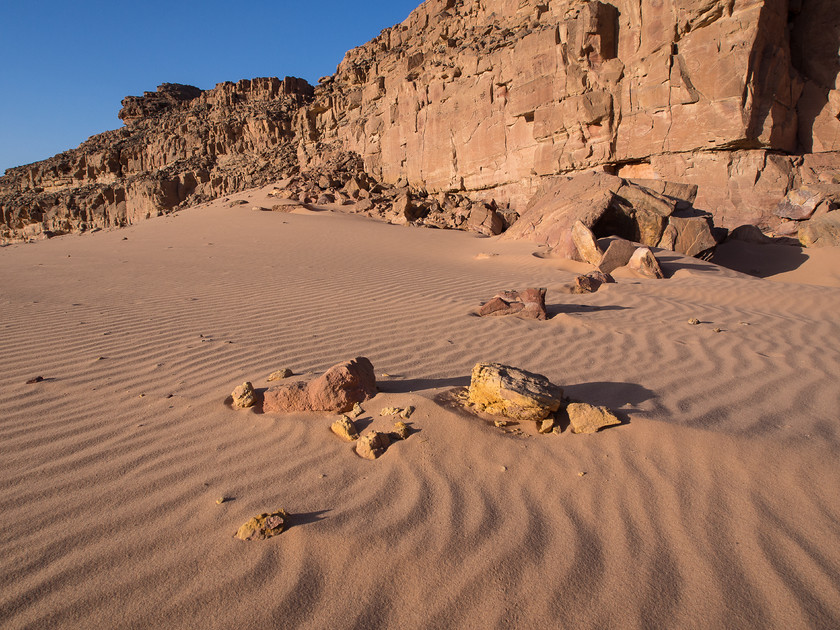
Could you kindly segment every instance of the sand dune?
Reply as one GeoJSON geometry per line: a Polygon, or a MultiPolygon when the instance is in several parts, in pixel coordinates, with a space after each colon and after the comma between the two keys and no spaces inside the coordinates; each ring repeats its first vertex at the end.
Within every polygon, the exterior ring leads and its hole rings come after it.
{"type": "MultiPolygon", "coordinates": [[[[840,405],[840,287],[799,284],[805,277],[833,284],[822,253],[775,282],[674,255],[663,255],[670,279],[656,282],[619,273],[619,282],[590,295],[568,295],[574,264],[534,255],[535,247],[451,232],[398,227],[329,212],[268,213],[217,203],[114,231],[0,249],[0,625],[10,628],[91,627],[520,628],[589,627],[655,628],[832,628],[840,625],[840,486],[838,416],[840,405]],[[381,407],[413,404],[415,434],[374,462],[363,460],[329,432],[329,414],[270,415],[230,409],[222,400],[243,379],[265,388],[267,375],[282,367],[312,374],[358,354],[372,359],[382,392],[365,406],[364,424],[387,431],[392,420],[378,416],[381,407]],[[435,403],[438,395],[465,384],[476,361],[502,361],[547,375],[575,398],[610,407],[627,423],[593,435],[510,436],[480,419],[435,403]],[[500,289],[547,286],[549,321],[474,317],[476,306],[500,289]],[[252,515],[280,507],[293,514],[289,530],[268,541],[244,543],[231,536],[252,515]]],[[[260,192],[240,195],[260,205],[260,192]]]]}

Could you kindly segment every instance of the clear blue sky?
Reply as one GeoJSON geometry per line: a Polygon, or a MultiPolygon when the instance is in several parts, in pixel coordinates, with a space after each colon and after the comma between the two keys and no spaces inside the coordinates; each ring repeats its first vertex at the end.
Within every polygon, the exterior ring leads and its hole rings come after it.
{"type": "Polygon", "coordinates": [[[315,2],[248,0],[242,3],[213,0],[76,0],[0,0],[0,175],[7,168],[40,160],[76,146],[92,135],[123,125],[117,117],[122,97],[152,91],[162,82],[186,83],[207,89],[222,81],[265,76],[300,76],[314,84],[320,76],[332,74],[346,51],[375,37],[382,29],[402,21],[422,0],[368,0],[361,2],[326,0],[315,2]]]}

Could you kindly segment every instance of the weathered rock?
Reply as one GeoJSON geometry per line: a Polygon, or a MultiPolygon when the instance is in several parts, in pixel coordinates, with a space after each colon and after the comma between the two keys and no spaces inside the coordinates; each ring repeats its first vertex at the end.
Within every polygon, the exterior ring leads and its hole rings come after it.
{"type": "Polygon", "coordinates": [[[603,257],[603,252],[597,243],[592,231],[588,228],[580,221],[576,221],[573,225],[571,235],[578,252],[580,258],[584,261],[596,267],[600,265],[603,257]]]}
{"type": "Polygon", "coordinates": [[[360,403],[376,395],[376,382],[373,366],[366,357],[357,357],[356,359],[335,365],[322,375],[308,382],[298,382],[271,388],[265,392],[263,407],[265,412],[318,411],[345,412],[352,410],[355,403],[360,403]]]}
{"type": "Polygon", "coordinates": [[[826,199],[819,192],[807,189],[797,189],[791,190],[779,204],[774,213],[780,217],[795,220],[802,220],[810,218],[814,213],[818,205],[826,199]]]}
{"type": "Polygon", "coordinates": [[[351,410],[347,414],[352,418],[357,418],[362,415],[364,411],[360,404],[356,402],[351,410]]]}
{"type": "Polygon", "coordinates": [[[567,406],[567,411],[573,433],[595,433],[600,429],[606,427],[621,424],[620,420],[605,407],[596,407],[586,403],[569,403],[567,406]]]}
{"type": "Polygon", "coordinates": [[[522,291],[511,290],[498,293],[481,307],[478,312],[479,316],[491,316],[514,315],[528,319],[546,320],[547,315],[545,303],[546,288],[529,288],[522,291]]]}
{"type": "Polygon", "coordinates": [[[401,421],[397,421],[394,426],[394,433],[397,438],[403,440],[407,439],[411,435],[411,430],[409,426],[401,421]]]}
{"type": "Polygon", "coordinates": [[[243,409],[252,407],[257,401],[257,394],[250,382],[244,382],[243,384],[235,388],[231,394],[232,402],[233,407],[243,409]]]}
{"type": "Polygon", "coordinates": [[[611,275],[596,270],[583,275],[578,276],[573,283],[571,290],[572,294],[583,294],[596,292],[602,284],[615,282],[611,275]]]}
{"type": "Polygon", "coordinates": [[[294,375],[293,371],[288,368],[284,368],[276,371],[269,375],[268,380],[269,382],[288,378],[294,375]]]}
{"type": "Polygon", "coordinates": [[[598,269],[603,273],[608,274],[618,268],[627,265],[637,248],[637,246],[630,242],[623,239],[618,238],[611,241],[605,252],[598,269]]]}
{"type": "Polygon", "coordinates": [[[497,363],[478,363],[473,367],[468,394],[468,402],[480,410],[495,415],[501,415],[518,421],[542,421],[560,408],[563,394],[562,388],[551,383],[545,376],[497,363]]]}
{"type": "Polygon", "coordinates": [[[374,430],[370,430],[357,441],[356,452],[362,458],[373,460],[382,455],[390,445],[391,441],[388,434],[374,430]]]}
{"type": "Polygon", "coordinates": [[[664,275],[658,262],[655,256],[651,250],[647,248],[637,248],[631,257],[628,263],[629,268],[649,278],[656,279],[663,279],[664,275]]]}
{"type": "Polygon", "coordinates": [[[805,223],[798,233],[798,239],[803,246],[810,247],[817,247],[836,246],[840,245],[840,211],[834,211],[818,217],[816,217],[805,223]]]}
{"type": "Polygon", "coordinates": [[[715,248],[717,243],[712,233],[712,227],[710,218],[704,214],[699,216],[687,216],[681,217],[675,216],[669,217],[669,228],[674,229],[674,237],[673,250],[688,256],[699,256],[715,248]]]}
{"type": "Polygon", "coordinates": [[[356,441],[359,437],[358,431],[352,420],[346,415],[342,415],[334,422],[333,422],[330,428],[333,433],[347,441],[356,441]]]}
{"type": "Polygon", "coordinates": [[[555,426],[555,422],[554,418],[547,418],[540,423],[537,431],[541,434],[546,434],[552,432],[555,426]]]}
{"type": "Polygon", "coordinates": [[[244,541],[267,539],[282,533],[285,528],[288,517],[287,513],[282,509],[272,513],[264,513],[258,516],[252,518],[241,526],[234,535],[234,537],[244,541]]]}
{"type": "Polygon", "coordinates": [[[773,239],[762,232],[758,227],[749,224],[740,226],[731,231],[727,237],[727,241],[736,240],[749,243],[762,244],[772,243],[773,239]]]}

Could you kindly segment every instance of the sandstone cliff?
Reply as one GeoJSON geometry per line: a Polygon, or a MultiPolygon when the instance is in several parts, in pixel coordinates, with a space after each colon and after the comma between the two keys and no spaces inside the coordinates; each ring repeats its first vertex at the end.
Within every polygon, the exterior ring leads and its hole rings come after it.
{"type": "Polygon", "coordinates": [[[431,193],[456,193],[520,213],[539,188],[554,177],[597,169],[627,179],[663,180],[699,186],[694,206],[712,213],[716,224],[731,228],[746,223],[777,229],[784,219],[776,211],[786,195],[802,188],[840,199],[840,14],[831,0],[456,0],[427,0],[401,24],[384,30],[377,38],[347,53],[334,75],[323,78],[315,89],[300,80],[259,79],[222,84],[209,91],[165,84],[155,93],[124,99],[121,115],[127,127],[92,138],[77,149],[33,165],[12,169],[0,181],[1,237],[18,238],[44,230],[64,231],[123,224],[176,207],[262,183],[296,169],[329,168],[322,156],[348,151],[360,155],[368,177],[383,184],[431,193]]]}
{"type": "Polygon", "coordinates": [[[700,185],[697,206],[714,212],[717,223],[730,227],[745,223],[774,223],[773,209],[791,187],[819,182],[836,183],[840,174],[840,93],[837,79],[840,18],[832,0],[616,0],[612,3],[533,0],[428,0],[404,21],[365,45],[347,53],[335,76],[324,79],[308,112],[311,139],[336,139],[363,156],[367,170],[388,184],[401,178],[428,189],[478,191],[520,209],[546,176],[597,168],[626,177],[657,178],[700,185]]]}
{"type": "Polygon", "coordinates": [[[272,78],[221,84],[206,92],[190,86],[165,84],[141,97],[126,97],[120,115],[126,127],[94,136],[79,147],[38,163],[9,169],[0,181],[0,237],[9,240],[129,224],[150,216],[157,216],[183,204],[195,203],[276,179],[297,165],[294,116],[312,97],[312,86],[301,80],[272,78]]]}

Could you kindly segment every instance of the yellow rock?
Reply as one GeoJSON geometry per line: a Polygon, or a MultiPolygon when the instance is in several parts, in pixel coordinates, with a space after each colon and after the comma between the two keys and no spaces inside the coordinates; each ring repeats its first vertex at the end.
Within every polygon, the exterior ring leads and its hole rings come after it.
{"type": "Polygon", "coordinates": [[[234,407],[243,409],[251,407],[256,403],[256,393],[251,383],[250,382],[246,382],[234,389],[231,395],[234,407]]]}
{"type": "Polygon", "coordinates": [[[358,439],[359,437],[357,429],[353,421],[346,415],[342,414],[339,419],[334,422],[330,427],[333,433],[334,433],[346,441],[353,441],[358,439]]]}
{"type": "Polygon", "coordinates": [[[468,402],[486,413],[505,416],[514,420],[540,422],[559,409],[562,401],[563,392],[561,388],[553,384],[544,376],[513,367],[495,363],[478,363],[473,367],[468,396],[468,402]]]}
{"type": "Polygon", "coordinates": [[[600,428],[621,424],[620,420],[605,407],[595,407],[586,403],[570,403],[567,407],[567,409],[573,433],[596,433],[600,428]]]}
{"type": "Polygon", "coordinates": [[[406,439],[411,433],[410,427],[403,422],[399,421],[394,424],[395,428],[394,433],[402,440],[406,439]]]}
{"type": "Polygon", "coordinates": [[[284,510],[279,510],[273,513],[264,513],[256,517],[253,517],[239,528],[234,536],[241,540],[259,540],[269,538],[279,534],[284,530],[286,520],[288,516],[284,510]]]}

